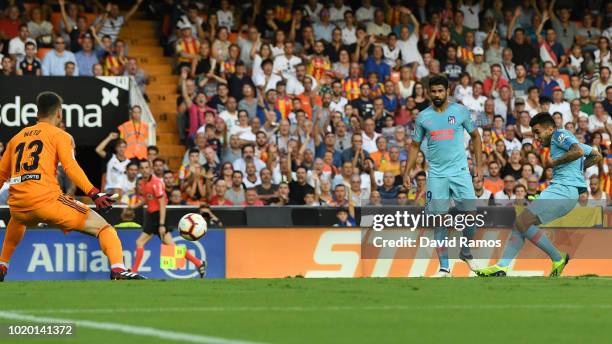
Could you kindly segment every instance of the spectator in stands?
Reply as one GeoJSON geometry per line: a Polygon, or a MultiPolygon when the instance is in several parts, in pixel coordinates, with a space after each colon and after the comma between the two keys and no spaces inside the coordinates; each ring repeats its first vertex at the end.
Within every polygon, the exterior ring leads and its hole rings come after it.
{"type": "Polygon", "coordinates": [[[258,196],[257,192],[255,188],[251,187],[252,188],[247,188],[245,192],[245,199],[241,204],[241,205],[246,206],[264,206],[264,204],[258,197],[258,196]]]}
{"type": "Polygon", "coordinates": [[[12,5],[6,8],[4,17],[0,21],[0,41],[4,41],[9,40],[19,35],[19,28],[21,24],[20,16],[21,14],[18,6],[12,5]]]}
{"type": "Polygon", "coordinates": [[[75,74],[76,68],[76,64],[73,62],[69,61],[65,63],[65,76],[68,77],[76,76],[75,74]]]}
{"type": "Polygon", "coordinates": [[[501,171],[499,163],[495,161],[490,161],[488,165],[489,176],[485,178],[483,186],[492,194],[495,195],[503,189],[504,185],[504,181],[500,176],[500,171],[501,171]]]}
{"type": "Polygon", "coordinates": [[[562,67],[567,63],[567,57],[563,46],[557,40],[557,35],[555,29],[551,28],[547,29],[546,32],[545,39],[541,35],[542,29],[550,17],[549,11],[545,11],[540,25],[535,31],[539,47],[540,54],[540,58],[544,63],[548,63],[562,67]]]}
{"type": "Polygon", "coordinates": [[[2,67],[1,71],[1,75],[4,76],[10,76],[15,75],[15,73],[12,59],[8,56],[3,56],[1,60],[1,67],[2,67]]]}
{"type": "Polygon", "coordinates": [[[119,192],[119,202],[125,204],[132,204],[136,203],[137,194],[136,189],[136,181],[137,181],[139,165],[136,161],[130,161],[127,165],[125,169],[125,173],[119,184],[120,185],[119,192]]]}
{"type": "Polygon", "coordinates": [[[600,74],[599,79],[595,80],[591,85],[590,93],[592,100],[603,101],[606,97],[606,89],[610,86],[612,86],[612,80],[610,77],[610,68],[606,66],[602,66],[600,69],[600,74]]]}
{"type": "Polygon", "coordinates": [[[493,195],[490,190],[484,187],[483,177],[479,176],[473,176],[472,179],[473,184],[476,198],[479,202],[478,203],[479,206],[486,206],[490,205],[490,201],[493,195]]]}
{"type": "Polygon", "coordinates": [[[53,40],[54,34],[53,29],[53,25],[43,17],[43,13],[40,7],[34,7],[31,11],[30,16],[31,20],[27,24],[28,29],[31,36],[37,42],[39,46],[51,46],[53,40]]]}
{"type": "Polygon", "coordinates": [[[93,76],[93,65],[100,63],[93,49],[93,40],[90,36],[86,36],[81,39],[82,50],[78,51],[74,56],[75,56],[76,63],[81,76],[93,76]]]}
{"type": "Polygon", "coordinates": [[[128,59],[128,63],[124,73],[124,76],[134,77],[136,84],[145,98],[148,99],[145,88],[149,83],[149,77],[143,69],[138,66],[137,58],[130,57],[128,59]]]}
{"type": "Polygon", "coordinates": [[[42,75],[42,66],[40,61],[36,57],[36,46],[34,42],[27,42],[25,45],[25,55],[23,59],[18,63],[16,73],[18,75],[29,75],[38,76],[42,75]]]}
{"type": "Polygon", "coordinates": [[[223,225],[222,221],[213,213],[209,205],[204,203],[200,205],[199,212],[206,221],[209,226],[209,228],[212,227],[222,227],[223,225]]]}
{"type": "Polygon", "coordinates": [[[167,197],[168,197],[168,205],[187,205],[187,203],[183,198],[181,191],[179,188],[173,187],[167,197]]]}
{"type": "Polygon", "coordinates": [[[95,31],[100,33],[100,35],[109,35],[112,41],[115,42],[123,25],[134,15],[143,0],[136,0],[136,2],[130,9],[125,16],[121,16],[120,13],[119,5],[110,1],[107,4],[105,8],[105,12],[101,15],[97,17],[94,23],[95,31]]]}
{"type": "Polygon", "coordinates": [[[199,58],[200,48],[200,43],[199,39],[195,38],[192,33],[192,28],[191,24],[179,20],[178,27],[181,36],[177,42],[175,48],[177,60],[179,64],[179,69],[187,68],[191,68],[193,61],[199,58]]]}
{"type": "Polygon", "coordinates": [[[147,159],[147,149],[149,136],[148,125],[142,119],[142,108],[138,105],[133,105],[130,112],[130,119],[119,126],[118,128],[121,138],[127,142],[127,149],[125,154],[128,159],[136,158],[140,160],[147,159]]]}
{"type": "Polygon", "coordinates": [[[9,41],[8,52],[9,56],[19,64],[25,57],[25,45],[29,42],[33,43],[36,50],[36,41],[30,37],[30,32],[26,24],[21,24],[19,27],[19,35],[13,38],[9,41]]]}
{"type": "Polygon", "coordinates": [[[296,170],[296,175],[295,180],[289,173],[288,179],[290,180],[289,187],[289,203],[295,205],[305,205],[304,196],[308,193],[314,193],[314,188],[307,183],[307,169],[303,166],[298,166],[296,170]]]}
{"type": "Polygon", "coordinates": [[[161,158],[156,158],[151,160],[149,157],[148,161],[149,160],[152,166],[153,171],[153,175],[160,179],[163,179],[164,175],[164,171],[166,170],[165,161],[161,158]]]}
{"type": "Polygon", "coordinates": [[[232,182],[231,187],[226,190],[225,194],[225,198],[233,204],[239,205],[243,203],[245,199],[245,189],[243,183],[243,172],[235,170],[232,175],[232,182]]]}
{"type": "Polygon", "coordinates": [[[128,229],[141,229],[142,227],[139,223],[135,222],[135,213],[134,209],[127,207],[122,210],[122,211],[120,216],[121,222],[117,224],[114,225],[115,228],[128,229]]]}
{"type": "Polygon", "coordinates": [[[209,199],[208,203],[211,205],[233,205],[235,204],[231,201],[225,198],[225,194],[227,190],[227,184],[225,184],[225,180],[223,179],[218,179],[215,183],[214,191],[214,195],[209,199]]]}
{"type": "MultiPolygon", "coordinates": [[[[42,69],[42,74],[45,76],[65,76],[65,66],[66,62],[72,62],[76,64],[76,60],[73,53],[65,49],[65,39],[60,36],[55,38],[54,43],[54,49],[48,52],[45,56],[43,60],[42,69]]],[[[75,75],[79,76],[78,66],[75,71],[75,75]]]]}
{"type": "Polygon", "coordinates": [[[600,179],[598,175],[592,175],[589,179],[589,194],[588,192],[589,205],[593,206],[597,205],[598,206],[606,206],[609,202],[609,195],[601,189],[600,184],[600,179]]]}
{"type": "MultiPolygon", "coordinates": [[[[183,189],[183,193],[186,198],[187,203],[193,205],[199,205],[201,201],[206,199],[208,195],[208,190],[207,183],[213,179],[212,170],[208,173],[204,170],[203,166],[197,163],[191,163],[194,161],[190,161],[189,169],[187,174],[183,180],[180,187],[183,189]]],[[[193,154],[196,158],[197,161],[197,155],[193,154]]],[[[200,153],[198,151],[194,150],[196,153],[200,153]]]]}
{"type": "Polygon", "coordinates": [[[106,149],[107,145],[112,141],[114,141],[112,154],[106,165],[105,182],[105,192],[112,194],[115,193],[119,194],[121,191],[122,181],[123,181],[127,166],[130,162],[126,155],[127,144],[124,140],[119,138],[119,134],[112,132],[95,148],[96,152],[101,158],[106,159],[109,155],[106,149]]]}
{"type": "Polygon", "coordinates": [[[484,80],[483,85],[483,91],[485,95],[494,98],[500,97],[499,90],[505,86],[509,86],[509,82],[502,76],[502,72],[500,64],[493,64],[490,68],[491,75],[484,80]]]}
{"type": "Polygon", "coordinates": [[[104,74],[103,66],[102,65],[98,63],[98,64],[93,65],[92,69],[93,71],[93,76],[103,76],[104,74]]]}
{"type": "Polygon", "coordinates": [[[514,191],[516,184],[515,178],[511,175],[506,175],[504,178],[504,187],[501,191],[497,192],[494,196],[495,204],[503,206],[510,205],[512,204],[512,200],[516,198],[514,191]]]}
{"type": "MultiPolygon", "coordinates": [[[[255,156],[255,150],[253,144],[245,144],[241,149],[241,158],[233,161],[233,169],[240,172],[245,173],[246,171],[246,166],[248,162],[253,162],[258,172],[262,170],[267,165],[263,161],[256,157],[255,156]]],[[[232,136],[235,137],[235,135],[232,136]]]]}

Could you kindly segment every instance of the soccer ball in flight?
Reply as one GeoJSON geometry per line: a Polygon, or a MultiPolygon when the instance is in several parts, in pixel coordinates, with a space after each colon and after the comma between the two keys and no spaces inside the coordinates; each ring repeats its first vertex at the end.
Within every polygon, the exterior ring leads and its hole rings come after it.
{"type": "Polygon", "coordinates": [[[181,236],[185,239],[191,241],[196,241],[202,238],[206,234],[207,230],[207,224],[204,218],[200,214],[192,213],[188,213],[181,218],[178,224],[178,228],[181,236]]]}

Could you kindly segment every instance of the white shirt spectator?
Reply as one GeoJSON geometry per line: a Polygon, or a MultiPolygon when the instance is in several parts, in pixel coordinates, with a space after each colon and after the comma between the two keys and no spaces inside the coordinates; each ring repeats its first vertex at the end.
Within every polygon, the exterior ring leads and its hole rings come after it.
{"type": "MultiPolygon", "coordinates": [[[[286,87],[286,93],[289,95],[296,95],[296,96],[301,94],[304,92],[304,88],[302,83],[296,78],[291,78],[287,80],[286,87]]],[[[305,77],[312,79],[313,89],[317,86],[317,84],[316,79],[311,76],[306,75],[308,76],[305,77]]]]}
{"type": "Polygon", "coordinates": [[[348,101],[346,98],[342,97],[341,97],[336,101],[337,100],[332,100],[330,103],[329,109],[332,111],[337,112],[335,111],[340,112],[344,114],[344,108],[347,103],[348,105],[348,101]]]}
{"type": "Polygon", "coordinates": [[[342,29],[342,40],[345,45],[349,45],[353,44],[357,42],[356,32],[356,28],[354,25],[352,29],[347,29],[349,28],[345,27],[342,29]]]}
{"type": "Polygon", "coordinates": [[[15,37],[9,41],[9,49],[8,51],[9,55],[16,55],[16,61],[19,63],[25,56],[25,45],[27,42],[31,42],[35,44],[36,45],[35,39],[29,38],[24,42],[22,41],[18,35],[17,37],[15,37]]]}
{"type": "Polygon", "coordinates": [[[120,161],[114,153],[113,155],[107,164],[105,180],[105,190],[107,191],[110,189],[118,189],[122,187],[123,179],[125,175],[126,168],[130,161],[131,160],[127,159],[120,161]]]}
{"type": "MultiPolygon", "coordinates": [[[[454,94],[456,101],[461,102],[467,97],[471,97],[472,95],[472,86],[470,86],[464,87],[464,86],[460,84],[456,86],[454,94]]],[[[484,107],[484,102],[483,105],[484,107]]]]}
{"type": "Polygon", "coordinates": [[[479,26],[479,13],[481,10],[479,1],[475,1],[471,6],[465,4],[461,5],[458,9],[464,14],[464,20],[463,24],[470,30],[478,30],[479,26]]]}
{"type": "Polygon", "coordinates": [[[244,175],[243,182],[246,187],[246,188],[250,188],[255,187],[260,184],[261,184],[261,182],[259,174],[255,174],[257,178],[255,182],[252,182],[248,180],[246,175],[244,175]]]}
{"type": "MultiPolygon", "coordinates": [[[[476,199],[479,200],[488,200],[491,198],[492,194],[488,189],[484,188],[483,190],[483,194],[480,196],[476,196],[476,199]]],[[[480,204],[479,202],[479,205],[489,205],[487,204],[480,204]]]]}
{"type": "Polygon", "coordinates": [[[138,178],[134,178],[134,180],[130,182],[126,174],[125,173],[121,179],[120,186],[120,190],[121,188],[122,192],[121,202],[127,204],[129,200],[129,196],[135,194],[136,188],[136,182],[138,178]]]}
{"type": "Polygon", "coordinates": [[[254,76],[253,81],[255,86],[258,87],[263,87],[265,92],[271,89],[276,89],[276,84],[282,80],[282,78],[276,74],[272,74],[266,83],[265,75],[261,73],[261,75],[254,76]]]}
{"type": "Polygon", "coordinates": [[[495,204],[505,206],[513,204],[512,200],[516,200],[516,196],[514,194],[510,196],[505,193],[503,189],[494,195],[495,204]]]}
{"type": "Polygon", "coordinates": [[[506,147],[507,152],[511,152],[516,149],[516,150],[520,150],[522,147],[522,143],[516,138],[515,138],[511,141],[510,141],[505,138],[504,137],[503,141],[506,147]]]}
{"type": "MultiPolygon", "coordinates": [[[[114,43],[117,38],[119,33],[122,27],[125,23],[125,18],[122,16],[118,16],[117,18],[113,19],[109,17],[107,18],[102,27],[98,33],[99,37],[103,37],[105,35],[109,35],[114,43]]],[[[103,16],[98,16],[94,22],[94,26],[99,22],[103,20],[103,16]]]]}
{"type": "Polygon", "coordinates": [[[294,55],[289,58],[285,55],[279,55],[274,60],[273,69],[273,73],[280,72],[286,80],[291,77],[295,77],[296,74],[295,67],[302,62],[301,58],[294,55]]]}
{"type": "Polygon", "coordinates": [[[376,145],[376,141],[380,136],[381,135],[375,132],[374,131],[374,135],[371,139],[365,132],[362,132],[363,145],[363,149],[366,151],[371,154],[372,153],[378,150],[376,145]]]}
{"type": "Polygon", "coordinates": [[[383,47],[384,60],[386,64],[388,64],[391,68],[395,68],[396,62],[399,57],[400,53],[400,48],[396,45],[395,49],[391,49],[387,44],[385,44],[381,47],[383,47]]]}
{"type": "Polygon", "coordinates": [[[402,59],[402,63],[405,64],[416,62],[420,65],[424,64],[422,57],[418,49],[418,43],[419,39],[415,34],[411,34],[408,39],[404,41],[405,40],[398,39],[397,44],[401,52],[402,59]]]}
{"type": "Polygon", "coordinates": [[[369,22],[371,23],[367,24],[366,30],[368,34],[376,36],[380,36],[381,35],[385,37],[390,33],[391,33],[391,27],[386,23],[381,24],[383,25],[378,25],[374,22],[369,22]]]}
{"type": "Polygon", "coordinates": [[[484,106],[487,99],[488,98],[482,95],[481,94],[478,98],[474,98],[472,94],[465,96],[462,101],[463,105],[467,107],[470,111],[475,112],[483,112],[484,110],[484,106]]]}
{"type": "Polygon", "coordinates": [[[505,123],[507,119],[508,108],[508,105],[503,101],[499,98],[495,98],[494,103],[494,110],[496,115],[500,115],[503,117],[504,121],[505,123]]]}
{"type": "Polygon", "coordinates": [[[235,113],[230,113],[227,109],[219,114],[219,117],[223,119],[229,131],[231,132],[233,127],[237,125],[238,121],[238,111],[233,112],[235,113]]]}
{"type": "Polygon", "coordinates": [[[224,11],[220,9],[217,11],[218,25],[220,27],[225,27],[231,30],[234,28],[234,17],[232,11],[224,11]]]}
{"type": "MultiPolygon", "coordinates": [[[[246,164],[245,159],[241,158],[233,162],[233,166],[234,170],[241,171],[244,175],[246,172],[246,164]]],[[[258,176],[261,170],[266,167],[266,164],[261,160],[255,157],[253,162],[254,162],[257,172],[258,176]]]]}
{"type": "Polygon", "coordinates": [[[606,124],[612,124],[612,120],[610,116],[606,116],[604,120],[599,119],[596,115],[593,115],[589,116],[589,132],[593,132],[598,129],[605,129],[606,124]]]}
{"type": "Polygon", "coordinates": [[[376,9],[373,5],[368,8],[362,6],[357,10],[355,14],[357,21],[362,22],[367,24],[368,23],[373,21],[374,19],[374,14],[376,9]]]}
{"type": "Polygon", "coordinates": [[[337,25],[343,22],[344,20],[344,14],[347,10],[348,11],[352,9],[346,6],[347,5],[342,5],[342,7],[338,9],[334,6],[331,6],[329,10],[330,17],[329,20],[333,23],[337,25]]]}
{"type": "Polygon", "coordinates": [[[314,11],[311,7],[306,4],[303,8],[306,16],[312,23],[316,23],[319,22],[320,18],[320,12],[323,8],[323,6],[321,3],[317,2],[314,11]]]}
{"type": "Polygon", "coordinates": [[[605,99],[606,95],[606,89],[607,87],[612,85],[612,78],[611,78],[605,83],[604,83],[599,79],[595,80],[591,85],[590,90],[590,94],[592,98],[594,98],[599,101],[603,101],[605,99]]]}
{"type": "Polygon", "coordinates": [[[563,121],[563,125],[564,125],[569,122],[573,122],[573,117],[571,113],[570,103],[564,101],[559,103],[554,103],[554,102],[550,104],[549,111],[550,114],[554,114],[556,112],[560,112],[562,115],[563,121]]]}
{"type": "Polygon", "coordinates": [[[588,206],[606,206],[608,197],[606,193],[607,192],[602,191],[601,194],[601,198],[597,199],[595,199],[591,193],[589,187],[588,200],[588,206]]]}

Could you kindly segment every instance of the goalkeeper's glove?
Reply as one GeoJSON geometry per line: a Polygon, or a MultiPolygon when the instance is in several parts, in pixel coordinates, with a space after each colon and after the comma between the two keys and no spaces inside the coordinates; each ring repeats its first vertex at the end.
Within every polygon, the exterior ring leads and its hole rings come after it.
{"type": "Polygon", "coordinates": [[[93,189],[88,192],[88,196],[93,200],[96,205],[96,209],[103,213],[107,213],[111,209],[113,204],[117,200],[112,197],[113,195],[101,192],[100,190],[94,187],[93,189]]]}

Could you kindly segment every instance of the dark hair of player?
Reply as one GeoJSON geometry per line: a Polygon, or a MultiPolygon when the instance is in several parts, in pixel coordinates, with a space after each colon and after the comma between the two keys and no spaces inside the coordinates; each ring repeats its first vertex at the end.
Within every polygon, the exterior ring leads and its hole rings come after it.
{"type": "Polygon", "coordinates": [[[432,76],[429,81],[429,85],[430,91],[432,87],[436,85],[440,85],[444,87],[446,90],[449,87],[448,80],[444,75],[438,74],[433,76],[432,76]]]}
{"type": "Polygon", "coordinates": [[[546,126],[550,126],[555,127],[556,125],[554,120],[550,113],[546,112],[540,112],[531,119],[529,124],[531,128],[532,127],[538,124],[546,126]]]}
{"type": "Polygon", "coordinates": [[[37,96],[36,101],[37,106],[38,110],[38,118],[46,118],[50,116],[55,114],[55,113],[61,106],[63,99],[57,94],[53,92],[47,91],[46,92],[42,92],[37,96]]]}

